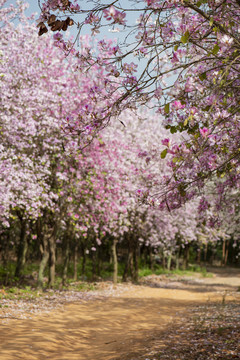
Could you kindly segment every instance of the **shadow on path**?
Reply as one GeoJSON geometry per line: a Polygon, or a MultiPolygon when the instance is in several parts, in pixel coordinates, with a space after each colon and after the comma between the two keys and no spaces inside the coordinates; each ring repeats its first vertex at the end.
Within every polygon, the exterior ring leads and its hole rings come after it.
{"type": "Polygon", "coordinates": [[[119,359],[136,360],[138,354],[144,353],[154,339],[161,336],[162,331],[171,323],[179,321],[186,310],[193,306],[206,303],[210,298],[216,300],[218,295],[212,292],[218,289],[218,284],[223,284],[219,277],[213,279],[217,284],[208,283],[208,279],[203,279],[203,283],[192,284],[179,283],[184,287],[180,288],[165,288],[146,286],[134,286],[129,290],[116,297],[110,297],[103,300],[93,300],[65,305],[63,310],[56,309],[47,314],[42,314],[26,320],[13,320],[5,325],[0,325],[0,360],[15,360],[19,359],[30,360],[115,360],[119,359]]]}

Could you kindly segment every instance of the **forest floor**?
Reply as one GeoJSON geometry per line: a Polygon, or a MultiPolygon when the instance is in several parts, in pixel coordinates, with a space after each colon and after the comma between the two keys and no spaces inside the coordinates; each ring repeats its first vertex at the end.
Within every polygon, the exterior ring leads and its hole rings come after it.
{"type": "Polygon", "coordinates": [[[213,273],[213,277],[202,277],[198,274],[191,276],[180,276],[152,275],[142,278],[139,285],[135,285],[128,283],[115,286],[110,282],[100,282],[95,284],[94,290],[84,291],[50,291],[32,296],[25,293],[9,296],[4,289],[0,290],[0,360],[7,360],[43,360],[47,359],[56,360],[178,360],[217,360],[240,359],[240,294],[238,290],[240,285],[240,269],[221,269],[209,269],[213,273]]]}

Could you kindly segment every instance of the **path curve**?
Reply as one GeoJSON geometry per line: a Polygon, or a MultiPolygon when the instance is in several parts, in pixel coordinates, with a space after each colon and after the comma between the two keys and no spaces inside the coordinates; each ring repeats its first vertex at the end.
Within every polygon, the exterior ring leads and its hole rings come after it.
{"type": "Polygon", "coordinates": [[[151,347],[151,342],[161,336],[161,332],[170,324],[180,321],[182,317],[190,307],[211,301],[220,301],[224,291],[231,293],[235,291],[240,284],[240,271],[229,274],[216,273],[214,278],[198,278],[170,279],[153,276],[145,279],[145,284],[132,286],[118,296],[86,301],[79,303],[67,304],[64,308],[53,311],[47,314],[41,314],[26,320],[12,320],[7,324],[0,325],[0,360],[14,360],[18,359],[31,360],[124,360],[135,360],[138,355],[144,353],[151,347]]]}

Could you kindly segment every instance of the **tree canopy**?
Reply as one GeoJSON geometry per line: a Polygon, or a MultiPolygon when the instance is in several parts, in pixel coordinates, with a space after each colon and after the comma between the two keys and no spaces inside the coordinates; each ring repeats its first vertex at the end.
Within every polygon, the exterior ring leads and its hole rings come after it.
{"type": "MultiPolygon", "coordinates": [[[[83,275],[87,256],[91,259],[94,275],[102,261],[109,261],[112,253],[116,263],[116,243],[120,251],[125,266],[123,278],[129,273],[137,281],[139,256],[146,262],[153,264],[155,251],[163,265],[167,257],[170,268],[172,256],[177,267],[181,256],[187,264],[190,249],[207,249],[207,243],[216,250],[218,239],[223,242],[223,263],[227,261],[227,248],[231,249],[231,257],[235,262],[239,256],[239,204],[238,157],[234,158],[235,165],[223,172],[220,163],[227,160],[236,145],[238,126],[238,113],[227,112],[227,107],[217,90],[215,95],[213,70],[200,78],[195,79],[198,68],[188,70],[188,78],[174,78],[174,87],[157,92],[160,105],[153,99],[145,104],[156,109],[138,107],[131,99],[130,94],[123,100],[123,81],[128,66],[124,64],[125,74],[110,73],[105,52],[94,37],[83,35],[80,39],[81,48],[71,50],[67,58],[65,51],[71,44],[65,44],[62,33],[56,32],[52,38],[50,33],[38,38],[36,26],[24,16],[24,5],[7,7],[2,0],[0,8],[1,23],[0,34],[0,115],[0,236],[1,255],[4,265],[9,258],[16,260],[15,277],[21,277],[28,254],[32,260],[39,260],[38,285],[43,286],[44,269],[49,262],[49,285],[54,286],[56,258],[61,253],[63,283],[65,283],[70,256],[74,258],[75,278],[77,278],[77,256],[81,255],[83,275]],[[159,107],[166,97],[167,102],[159,115],[159,107]],[[224,111],[228,114],[228,121],[223,121],[224,111]],[[100,63],[90,56],[92,50],[100,63]],[[207,88],[211,78],[213,89],[207,88]],[[204,188],[204,178],[209,180],[204,188]],[[233,149],[228,143],[232,139],[233,149]],[[197,99],[200,105],[192,103],[197,99]],[[205,109],[210,103],[212,108],[205,109]],[[107,126],[111,118],[111,126],[107,126]]],[[[103,40],[107,49],[118,45],[111,40],[103,40]]]]}
{"type": "Polygon", "coordinates": [[[120,1],[106,3],[99,1],[77,2],[48,0],[39,2],[42,11],[38,26],[40,35],[50,30],[59,34],[58,46],[65,50],[67,54],[72,50],[81,61],[81,71],[85,71],[96,64],[102,68],[108,81],[118,87],[118,94],[112,104],[110,112],[115,115],[120,113],[125,108],[133,108],[143,103],[151,106],[164,117],[165,127],[173,133],[181,132],[181,142],[167,142],[161,157],[167,157],[174,174],[166,180],[163,192],[159,191],[159,195],[168,195],[168,207],[175,207],[198,193],[208,179],[215,178],[228,189],[239,184],[239,55],[240,43],[239,34],[240,6],[239,1],[235,0],[164,1],[160,0],[130,1],[124,7],[120,1]],[[82,53],[76,42],[65,41],[61,32],[71,25],[76,25],[79,37],[84,27],[90,29],[94,37],[105,27],[120,31],[124,39],[114,43],[110,40],[96,38],[97,50],[89,46],[87,53],[82,53]],[[144,66],[139,66],[139,59],[144,66]]]}

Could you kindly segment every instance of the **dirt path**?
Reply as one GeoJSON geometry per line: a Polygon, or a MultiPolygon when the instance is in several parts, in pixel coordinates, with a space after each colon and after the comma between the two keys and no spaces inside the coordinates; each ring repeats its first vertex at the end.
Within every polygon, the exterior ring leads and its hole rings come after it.
{"type": "Polygon", "coordinates": [[[234,271],[230,273],[216,273],[214,278],[199,278],[169,279],[162,277],[152,276],[145,279],[145,284],[127,287],[119,296],[113,296],[96,300],[83,301],[79,303],[67,304],[64,308],[53,311],[48,314],[41,314],[26,320],[12,320],[7,324],[0,325],[0,360],[7,360],[23,359],[28,360],[43,360],[47,359],[58,360],[135,360],[148,350],[154,340],[161,336],[161,332],[173,322],[177,322],[189,307],[210,301],[221,301],[224,292],[228,291],[227,297],[238,295],[235,291],[240,284],[240,271],[234,271]]]}

